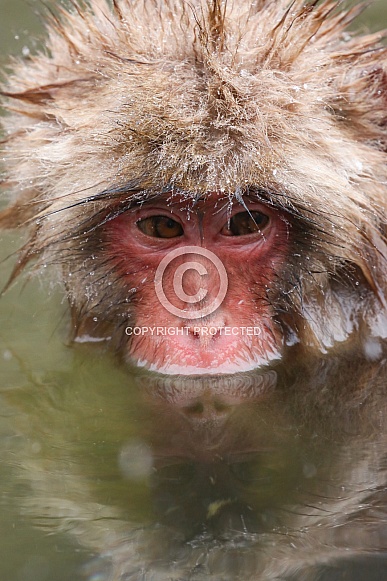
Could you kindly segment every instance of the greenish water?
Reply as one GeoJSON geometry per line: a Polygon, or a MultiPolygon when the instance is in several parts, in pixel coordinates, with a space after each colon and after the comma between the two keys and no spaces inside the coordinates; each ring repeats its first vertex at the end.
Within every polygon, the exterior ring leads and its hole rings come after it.
{"type": "MultiPolygon", "coordinates": [[[[334,390],[347,389],[345,371],[323,388],[331,393],[330,408],[322,416],[318,410],[305,417],[303,405],[293,392],[280,391],[263,399],[250,396],[270,375],[203,384],[169,383],[136,376],[98,350],[67,345],[69,318],[61,285],[50,285],[42,275],[17,282],[0,300],[0,581],[67,581],[208,580],[287,579],[293,581],[380,580],[387,576],[385,493],[386,474],[383,397],[367,424],[354,413],[342,418],[332,402],[334,390]],[[238,403],[229,399],[236,391],[244,396],[238,403]],[[198,413],[197,401],[204,402],[204,414],[198,413]]],[[[36,50],[33,37],[41,30],[40,3],[0,0],[0,56],[36,50]]],[[[387,24],[387,4],[380,0],[362,19],[373,27],[387,24]]],[[[15,234],[3,234],[1,242],[1,259],[11,255],[22,243],[15,234]]],[[[385,376],[384,364],[373,366],[369,373],[379,390],[385,376]]],[[[12,257],[0,263],[0,282],[6,282],[13,262],[12,257]]]]}

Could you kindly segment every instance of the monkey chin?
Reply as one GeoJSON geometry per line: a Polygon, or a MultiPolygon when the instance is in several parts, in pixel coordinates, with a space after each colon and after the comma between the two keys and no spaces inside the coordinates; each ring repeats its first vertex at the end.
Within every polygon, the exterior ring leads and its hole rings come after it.
{"type": "Polygon", "coordinates": [[[217,375],[241,373],[253,371],[266,366],[281,358],[281,351],[273,337],[267,338],[244,338],[218,337],[207,339],[189,336],[185,337],[165,337],[164,340],[157,338],[153,338],[146,343],[142,341],[132,341],[127,359],[130,363],[153,372],[169,375],[217,375]]]}

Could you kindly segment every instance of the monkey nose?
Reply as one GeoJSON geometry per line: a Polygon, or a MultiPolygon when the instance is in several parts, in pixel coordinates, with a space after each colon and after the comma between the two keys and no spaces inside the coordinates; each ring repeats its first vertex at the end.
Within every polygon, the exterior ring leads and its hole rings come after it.
{"type": "Polygon", "coordinates": [[[209,326],[203,325],[190,325],[187,332],[189,339],[193,340],[199,348],[207,348],[214,345],[218,342],[222,335],[222,327],[217,326],[213,325],[209,326]]]}
{"type": "Polygon", "coordinates": [[[214,339],[220,336],[222,332],[223,326],[218,326],[212,325],[208,326],[204,325],[192,325],[188,327],[188,334],[196,339],[202,339],[205,337],[213,338],[214,339]]]}
{"type": "Polygon", "coordinates": [[[226,319],[220,313],[218,316],[212,317],[208,317],[192,321],[187,325],[186,324],[187,331],[191,338],[203,341],[204,340],[215,340],[222,336],[224,330],[227,325],[226,319]]]}
{"type": "Polygon", "coordinates": [[[186,417],[192,421],[205,420],[222,420],[228,418],[233,406],[229,405],[218,398],[205,398],[203,399],[199,399],[182,408],[182,410],[186,417]]]}

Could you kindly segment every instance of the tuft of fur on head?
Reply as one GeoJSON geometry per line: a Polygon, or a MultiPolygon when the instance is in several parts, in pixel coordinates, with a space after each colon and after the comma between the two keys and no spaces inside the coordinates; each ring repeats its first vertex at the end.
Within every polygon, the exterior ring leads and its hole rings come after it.
{"type": "Polygon", "coordinates": [[[289,213],[294,245],[287,274],[288,288],[282,294],[283,309],[289,292],[299,311],[316,282],[326,298],[331,280],[351,286],[357,276],[383,303],[386,283],[385,254],[387,110],[387,49],[380,44],[385,33],[352,35],[345,31],[364,6],[339,11],[339,1],[239,0],[113,0],[93,0],[88,4],[72,0],[70,10],[58,5],[48,14],[48,50],[16,63],[1,89],[2,104],[8,114],[1,119],[5,137],[0,147],[4,165],[3,187],[11,191],[15,201],[0,216],[2,227],[29,226],[31,235],[21,252],[15,275],[32,259],[61,264],[71,297],[78,293],[69,279],[69,260],[78,262],[78,285],[90,288],[84,305],[77,309],[92,312],[110,290],[103,287],[106,276],[114,276],[104,260],[103,224],[136,203],[160,192],[178,193],[192,200],[209,192],[221,192],[232,201],[248,194],[289,213]],[[94,272],[100,259],[98,284],[89,278],[92,254],[94,272]]]}

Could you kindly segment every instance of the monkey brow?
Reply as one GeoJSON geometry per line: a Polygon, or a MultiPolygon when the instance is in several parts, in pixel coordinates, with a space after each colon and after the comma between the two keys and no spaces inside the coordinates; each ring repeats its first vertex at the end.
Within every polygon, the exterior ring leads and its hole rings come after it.
{"type": "Polygon", "coordinates": [[[294,200],[292,196],[289,192],[281,191],[266,190],[259,188],[252,187],[247,189],[246,190],[243,196],[243,200],[257,201],[257,200],[273,208],[281,211],[313,227],[319,227],[319,221],[314,219],[312,215],[321,216],[321,211],[315,211],[300,202],[300,200],[294,200]]]}
{"type": "Polygon", "coordinates": [[[178,189],[174,186],[170,184],[156,188],[144,188],[140,186],[141,182],[146,180],[142,179],[120,185],[107,188],[95,194],[87,196],[80,200],[75,201],[55,210],[46,212],[39,218],[43,220],[53,215],[76,208],[81,208],[89,204],[101,203],[101,207],[98,211],[94,211],[93,215],[77,222],[68,235],[61,237],[60,241],[87,234],[94,231],[115,218],[134,208],[143,206],[161,197],[170,201],[171,205],[174,204],[173,195],[183,195],[186,200],[191,199],[191,203],[194,195],[178,189]]]}
{"type": "MultiPolygon", "coordinates": [[[[134,204],[139,200],[139,196],[144,196],[144,190],[136,186],[125,185],[125,186],[114,187],[103,190],[95,194],[88,195],[81,199],[79,199],[54,210],[45,212],[41,217],[41,219],[45,219],[56,214],[62,213],[77,207],[80,207],[91,203],[100,202],[105,202],[113,200],[122,200],[124,193],[126,202],[133,201],[134,204]],[[127,198],[130,194],[131,198],[127,198]]],[[[54,198],[52,202],[57,202],[68,197],[71,199],[73,195],[81,193],[86,190],[79,190],[62,197],[54,198]]]]}
{"type": "MultiPolygon", "coordinates": [[[[71,230],[71,234],[60,239],[77,236],[93,232],[107,223],[134,208],[145,206],[157,199],[163,199],[172,206],[183,201],[187,203],[187,212],[197,211],[198,204],[206,199],[206,193],[183,190],[170,183],[160,187],[146,188],[140,186],[147,180],[143,177],[120,185],[116,185],[68,204],[58,209],[44,213],[41,219],[45,219],[52,215],[91,204],[101,203],[101,208],[90,217],[78,221],[71,230]]],[[[246,202],[258,200],[265,204],[278,209],[289,214],[305,223],[307,221],[309,225],[314,227],[318,226],[309,212],[305,214],[299,206],[299,203],[293,204],[290,196],[284,193],[269,191],[257,186],[252,185],[242,188],[238,188],[233,192],[225,195],[224,199],[217,201],[220,205],[219,212],[224,205],[220,202],[232,205],[234,201],[246,208],[246,202]]]]}

